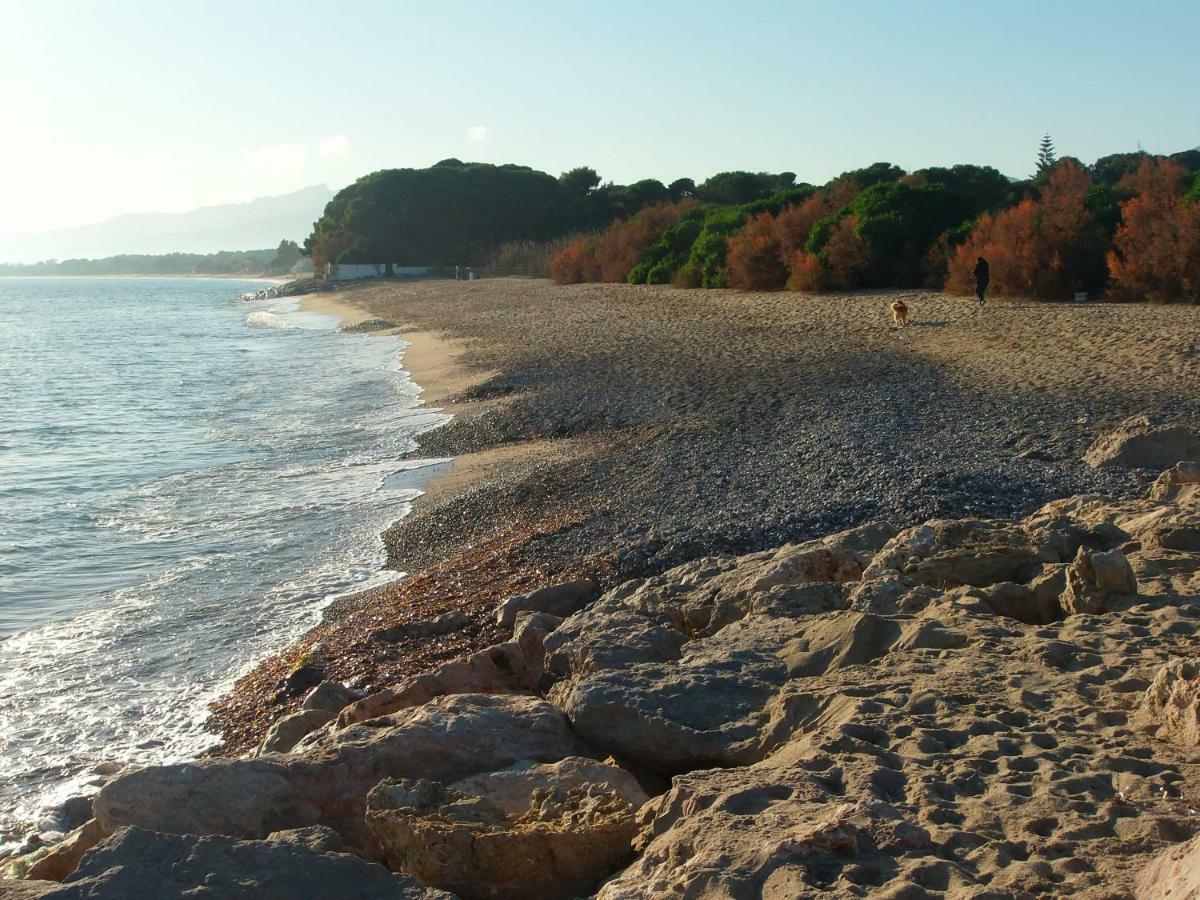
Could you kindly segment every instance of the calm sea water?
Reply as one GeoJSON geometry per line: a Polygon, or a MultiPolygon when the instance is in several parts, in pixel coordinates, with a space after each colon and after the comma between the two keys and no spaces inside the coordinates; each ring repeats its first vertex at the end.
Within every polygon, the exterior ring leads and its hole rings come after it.
{"type": "Polygon", "coordinates": [[[401,369],[401,341],[336,332],[337,319],[299,311],[294,300],[243,302],[238,295],[262,284],[188,279],[0,279],[0,828],[35,821],[45,807],[81,789],[103,761],[153,762],[193,755],[214,741],[202,728],[207,705],[256,659],[288,643],[314,622],[332,596],[382,579],[382,528],[408,511],[417,479],[392,475],[423,463],[397,461],[416,435],[445,419],[419,407],[419,390],[401,369]]]}

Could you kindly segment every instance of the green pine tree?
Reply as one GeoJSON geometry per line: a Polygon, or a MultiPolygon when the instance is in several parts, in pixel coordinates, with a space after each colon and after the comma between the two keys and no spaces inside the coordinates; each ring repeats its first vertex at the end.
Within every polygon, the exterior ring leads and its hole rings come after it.
{"type": "Polygon", "coordinates": [[[1049,133],[1045,133],[1041,141],[1038,149],[1037,162],[1037,169],[1036,174],[1040,176],[1046,173],[1055,165],[1056,159],[1056,153],[1054,145],[1049,133]]]}

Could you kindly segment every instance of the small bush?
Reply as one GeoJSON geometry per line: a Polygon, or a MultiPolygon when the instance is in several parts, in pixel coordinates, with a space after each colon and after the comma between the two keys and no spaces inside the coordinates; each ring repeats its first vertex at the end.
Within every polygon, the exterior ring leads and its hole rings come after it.
{"type": "Polygon", "coordinates": [[[727,239],[727,252],[726,256],[727,280],[730,286],[750,290],[777,290],[786,284],[788,273],[784,260],[784,249],[780,240],[776,218],[766,211],[750,218],[740,232],[727,239]]]}

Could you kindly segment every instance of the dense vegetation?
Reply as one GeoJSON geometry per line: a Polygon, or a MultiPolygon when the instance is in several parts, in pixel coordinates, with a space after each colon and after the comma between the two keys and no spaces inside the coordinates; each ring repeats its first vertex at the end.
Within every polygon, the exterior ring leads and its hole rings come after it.
{"type": "Polygon", "coordinates": [[[629,218],[645,207],[690,196],[696,189],[689,179],[679,179],[668,186],[650,178],[630,185],[601,184],[599,175],[592,168],[580,167],[555,177],[525,166],[470,163],[448,158],[427,169],[387,169],[367,175],[341,191],[329,202],[304,246],[317,268],[331,262],[434,266],[479,265],[488,260],[501,245],[553,239],[560,236],[606,228],[614,219],[629,218]]]}
{"type": "Polygon", "coordinates": [[[962,294],[971,292],[976,258],[984,255],[991,263],[993,291],[1002,294],[1064,300],[1076,292],[1105,293],[1116,299],[1200,300],[1200,151],[1186,151],[1167,158],[1140,153],[1107,155],[1089,167],[1070,157],[1058,158],[1048,136],[1039,147],[1034,177],[1014,182],[992,168],[968,165],[905,172],[885,162],[843,174],[820,188],[791,184],[773,193],[764,181],[758,197],[738,203],[707,201],[703,185],[694,193],[701,202],[682,209],[678,203],[650,207],[596,235],[580,237],[558,252],[549,270],[560,283],[592,280],[765,290],[817,291],[888,287],[943,287],[962,294]],[[628,234],[637,234],[642,255],[630,261],[628,234]]]}
{"type": "Polygon", "coordinates": [[[174,253],[153,255],[128,254],[96,259],[49,260],[33,264],[0,264],[0,276],[100,276],[123,275],[241,275],[286,274],[303,255],[297,242],[285,240],[275,249],[240,251],[225,251],[209,254],[174,253]]]}
{"type": "Polygon", "coordinates": [[[595,170],[582,166],[555,177],[527,167],[445,160],[429,168],[384,170],[364,177],[334,196],[304,246],[315,264],[369,262],[402,265],[487,265],[492,271],[550,275],[559,282],[600,281],[794,291],[923,286],[969,292],[976,256],[991,260],[995,292],[1060,300],[1080,290],[1119,298],[1196,299],[1200,294],[1196,246],[1200,238],[1200,149],[1158,158],[1141,152],[1109,155],[1089,166],[1057,153],[1048,135],[1037,149],[1035,174],[1024,180],[1009,179],[991,167],[963,165],[906,172],[886,162],[847,172],[821,186],[797,184],[794,173],[723,172],[699,184],[683,177],[667,184],[649,178],[630,185],[603,184],[595,170]]]}

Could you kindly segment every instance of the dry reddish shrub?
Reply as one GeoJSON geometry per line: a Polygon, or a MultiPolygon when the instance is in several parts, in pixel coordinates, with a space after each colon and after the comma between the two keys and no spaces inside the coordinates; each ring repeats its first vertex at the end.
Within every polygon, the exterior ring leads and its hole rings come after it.
{"type": "Polygon", "coordinates": [[[1025,200],[1016,206],[992,215],[984,215],[967,240],[956,248],[949,264],[946,289],[949,293],[970,294],[974,288],[973,272],[978,256],[989,260],[993,290],[1000,294],[1029,295],[1034,293],[1038,262],[1036,247],[1037,242],[1036,225],[1039,208],[1037,201],[1025,200]]]}
{"type": "Polygon", "coordinates": [[[1104,238],[1086,201],[1093,178],[1079,166],[1070,160],[1058,164],[1042,189],[1040,201],[1028,200],[994,215],[985,215],[965,242],[957,247],[949,263],[946,288],[950,292],[964,294],[971,292],[974,284],[973,271],[978,256],[989,260],[992,289],[1002,295],[1060,298],[1103,280],[1104,238]]]}
{"type": "Polygon", "coordinates": [[[784,261],[784,249],[780,241],[776,218],[767,211],[755,216],[751,216],[742,230],[727,240],[726,270],[729,286],[750,290],[775,290],[783,287],[788,277],[788,271],[784,261]]]}
{"type": "Polygon", "coordinates": [[[855,215],[847,215],[839,221],[832,232],[823,252],[826,261],[829,287],[835,289],[848,289],[858,286],[863,275],[870,267],[870,258],[866,245],[858,236],[856,232],[859,221],[855,215]]]}
{"type": "Polygon", "coordinates": [[[815,194],[799,205],[790,205],[782,210],[776,218],[776,227],[781,245],[790,256],[794,251],[802,249],[807,241],[816,222],[835,212],[834,204],[824,194],[815,194]]]}
{"type": "Polygon", "coordinates": [[[1113,294],[1123,299],[1146,299],[1163,302],[1184,299],[1200,302],[1200,206],[1182,196],[1186,186],[1186,171],[1168,160],[1147,159],[1122,183],[1123,187],[1138,191],[1137,196],[1121,205],[1122,219],[1107,259],[1113,294]]]}
{"type": "Polygon", "coordinates": [[[1135,170],[1124,177],[1119,184],[1119,188],[1125,193],[1134,197],[1151,198],[1161,201],[1182,197],[1187,189],[1189,181],[1189,171],[1181,165],[1169,159],[1158,157],[1145,157],[1135,170]]]}
{"type": "Polygon", "coordinates": [[[789,276],[786,286],[789,291],[807,293],[820,292],[829,289],[828,280],[825,268],[816,254],[807,253],[801,250],[793,253],[789,263],[789,276]]]}
{"type": "Polygon", "coordinates": [[[833,212],[832,202],[823,195],[814,195],[801,204],[787,206],[774,216],[766,212],[750,217],[742,231],[728,239],[726,264],[728,280],[731,286],[753,290],[773,290],[788,286],[793,290],[821,290],[808,278],[812,273],[800,276],[800,282],[810,286],[803,288],[791,287],[789,280],[792,269],[804,255],[802,251],[815,223],[833,212]]]}
{"type": "Polygon", "coordinates": [[[571,284],[599,280],[600,268],[596,256],[596,238],[590,236],[574,239],[555,255],[550,264],[550,278],[558,284],[571,284]]]}
{"type": "Polygon", "coordinates": [[[696,201],[691,198],[672,203],[665,203],[645,208],[629,219],[615,221],[596,241],[595,255],[599,269],[598,277],[585,279],[609,282],[624,282],[633,268],[638,264],[647,248],[657,240],[667,228],[674,224],[690,209],[696,205],[696,201]]]}

